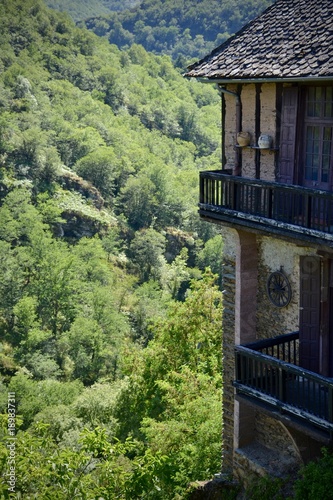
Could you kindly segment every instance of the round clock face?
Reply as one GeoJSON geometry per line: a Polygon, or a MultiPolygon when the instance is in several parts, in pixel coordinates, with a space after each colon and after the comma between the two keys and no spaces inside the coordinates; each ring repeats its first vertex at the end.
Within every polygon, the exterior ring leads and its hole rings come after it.
{"type": "Polygon", "coordinates": [[[267,284],[267,292],[270,300],[275,306],[280,307],[284,307],[288,305],[291,299],[291,287],[288,278],[280,271],[276,271],[271,274],[268,279],[267,284]]]}

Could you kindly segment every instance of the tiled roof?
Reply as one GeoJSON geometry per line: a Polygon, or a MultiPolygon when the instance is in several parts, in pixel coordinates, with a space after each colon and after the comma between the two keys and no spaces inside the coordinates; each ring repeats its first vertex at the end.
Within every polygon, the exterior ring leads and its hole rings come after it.
{"type": "Polygon", "coordinates": [[[263,79],[329,77],[333,76],[333,0],[277,0],[274,4],[263,12],[260,16],[246,26],[203,59],[189,67],[185,76],[230,80],[263,79]]]}

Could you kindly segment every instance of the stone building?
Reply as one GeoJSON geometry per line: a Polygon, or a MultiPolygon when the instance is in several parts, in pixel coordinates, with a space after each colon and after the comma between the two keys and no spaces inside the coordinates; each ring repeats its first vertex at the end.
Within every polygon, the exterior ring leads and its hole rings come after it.
{"type": "Polygon", "coordinates": [[[282,475],[319,454],[321,448],[331,442],[333,427],[333,148],[333,0],[277,0],[272,6],[206,57],[189,68],[186,77],[217,85],[221,93],[222,107],[222,169],[200,172],[200,214],[203,219],[221,225],[224,237],[224,316],[223,331],[224,383],[223,472],[232,472],[239,478],[246,478],[250,470],[282,475]]]}

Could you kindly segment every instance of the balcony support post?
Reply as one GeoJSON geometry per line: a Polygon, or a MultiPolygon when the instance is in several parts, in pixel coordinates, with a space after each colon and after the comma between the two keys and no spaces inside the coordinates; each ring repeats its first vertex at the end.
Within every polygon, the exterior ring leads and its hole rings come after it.
{"type": "Polygon", "coordinates": [[[308,194],[306,197],[305,212],[305,216],[306,226],[307,228],[311,228],[311,198],[308,194]]]}
{"type": "Polygon", "coordinates": [[[332,422],[333,422],[333,388],[331,387],[329,387],[328,394],[328,409],[329,421],[332,422]]]}
{"type": "Polygon", "coordinates": [[[279,398],[281,402],[285,402],[286,400],[286,374],[284,370],[280,367],[279,368],[279,398]]]}

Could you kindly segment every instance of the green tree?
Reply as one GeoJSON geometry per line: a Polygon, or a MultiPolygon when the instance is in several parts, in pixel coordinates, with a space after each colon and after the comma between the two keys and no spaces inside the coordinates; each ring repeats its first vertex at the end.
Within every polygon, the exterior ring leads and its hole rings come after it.
{"type": "Polygon", "coordinates": [[[208,266],[213,272],[219,276],[219,283],[221,286],[222,274],[223,250],[223,239],[221,235],[217,235],[205,242],[203,249],[198,253],[197,257],[197,261],[199,268],[203,270],[208,266]]]}
{"type": "Polygon", "coordinates": [[[168,457],[161,479],[161,498],[167,498],[176,492],[184,494],[188,482],[200,478],[205,478],[214,473],[219,466],[220,458],[221,412],[221,294],[214,283],[214,276],[207,272],[201,280],[193,281],[191,291],[183,303],[175,302],[170,304],[167,316],[158,320],[152,327],[153,338],[144,350],[128,350],[124,371],[128,373],[127,382],[119,393],[115,416],[119,418],[119,437],[125,438],[129,433],[146,443],[151,453],[159,452],[168,457]]]}
{"type": "Polygon", "coordinates": [[[131,243],[129,250],[132,261],[133,262],[142,282],[151,279],[158,279],[161,271],[161,258],[165,249],[165,237],[152,228],[148,228],[136,232],[133,240],[131,243]]]}
{"type": "Polygon", "coordinates": [[[47,425],[47,433],[55,442],[60,444],[60,446],[64,447],[68,444],[74,448],[79,449],[79,433],[83,428],[83,422],[80,418],[76,417],[72,405],[58,404],[60,405],[52,405],[47,407],[35,415],[34,420],[34,424],[42,423],[47,425]]]}
{"type": "Polygon", "coordinates": [[[149,227],[154,220],[155,209],[157,209],[158,202],[154,194],[154,185],[152,181],[144,175],[139,177],[130,177],[121,192],[119,201],[122,213],[126,216],[129,224],[136,230],[149,227]]]}
{"type": "MultiPolygon", "coordinates": [[[[56,139],[56,145],[62,161],[68,166],[72,167],[82,158],[104,145],[104,142],[97,130],[92,127],[84,127],[80,128],[76,127],[73,130],[73,124],[65,122],[61,124],[61,128],[58,136],[56,139]]],[[[76,126],[76,119],[75,124],[76,126]]]]}
{"type": "Polygon", "coordinates": [[[185,491],[190,483],[197,480],[204,480],[220,469],[221,453],[222,406],[219,376],[213,377],[192,372],[188,367],[184,366],[179,372],[171,372],[162,380],[157,382],[162,392],[162,398],[166,408],[163,416],[155,419],[146,417],[142,422],[142,431],[148,441],[148,446],[153,452],[157,450],[168,458],[168,467],[162,477],[163,491],[170,494],[174,491],[185,491]]]}
{"type": "Polygon", "coordinates": [[[37,301],[35,297],[28,296],[24,296],[14,305],[13,311],[15,318],[15,331],[21,339],[25,339],[31,329],[39,326],[36,309],[37,305],[37,301]]]}
{"type": "Polygon", "coordinates": [[[32,195],[30,189],[18,188],[9,192],[5,198],[0,209],[0,239],[9,242],[12,246],[25,245],[30,244],[33,238],[40,238],[44,233],[47,228],[43,223],[41,216],[31,202],[32,195]]]}
{"type": "MultiPolygon", "coordinates": [[[[184,79],[167,56],[157,57],[138,45],[122,51],[107,42],[108,32],[104,41],[75,26],[66,15],[47,10],[40,0],[2,0],[0,18],[0,320],[1,410],[5,409],[7,390],[17,394],[17,410],[24,420],[18,447],[18,494],[24,497],[141,498],[170,498],[183,493],[185,480],[199,473],[199,457],[204,455],[202,393],[211,379],[212,400],[207,405],[212,412],[220,390],[218,377],[212,377],[212,371],[219,372],[219,350],[213,338],[216,323],[200,312],[200,292],[192,304],[190,298],[198,290],[187,291],[188,275],[199,272],[187,267],[195,265],[196,232],[206,241],[212,230],[201,228],[196,209],[198,169],[212,168],[217,163],[219,93],[184,79]],[[180,248],[165,253],[166,236],[179,231],[193,232],[188,261],[180,248]],[[152,435],[163,421],[169,438],[164,444],[152,435]],[[200,123],[184,134],[185,110],[200,123]],[[181,438],[178,417],[185,422],[190,441],[181,438]],[[197,383],[200,390],[196,400],[192,388],[187,399],[184,386],[193,387],[197,383]],[[201,456],[193,441],[197,431],[203,451],[201,456]],[[179,463],[170,448],[178,440],[179,463]],[[178,386],[186,405],[174,396],[178,386]],[[192,142],[194,138],[203,143],[199,148],[192,142]],[[88,427],[79,441],[83,424],[88,427]],[[99,189],[107,200],[104,205],[99,189]]],[[[178,45],[178,27],[160,24],[156,33],[143,19],[148,43],[156,42],[167,51],[170,43],[178,45]]],[[[121,23],[112,34],[132,44],[134,34],[121,23]]],[[[145,2],[157,12],[166,7],[163,2],[145,2]]],[[[202,44],[196,33],[188,33],[188,43],[202,44]]],[[[0,468],[9,452],[0,444],[0,468]]],[[[214,439],[215,422],[206,432],[214,439]]],[[[219,302],[216,298],[211,315],[214,319],[219,302]]],[[[206,307],[210,303],[203,277],[206,307]]],[[[133,11],[127,20],[138,22],[133,11]]]]}
{"type": "Polygon", "coordinates": [[[114,152],[113,148],[109,147],[102,147],[82,158],[76,163],[75,168],[79,175],[88,180],[108,199],[111,199],[116,187],[117,180],[121,173],[120,170],[120,162],[114,152]]]}
{"type": "Polygon", "coordinates": [[[332,472],[333,458],[331,452],[326,448],[322,448],[322,454],[319,460],[310,462],[301,468],[299,476],[296,481],[294,489],[295,493],[295,498],[298,500],[305,500],[325,498],[331,498],[332,494],[331,486],[332,484],[332,472]]]}
{"type": "Polygon", "coordinates": [[[80,379],[86,384],[91,384],[97,380],[100,370],[103,366],[104,358],[103,352],[105,348],[105,342],[101,328],[95,320],[89,318],[77,317],[73,323],[69,331],[62,334],[61,338],[58,343],[58,348],[61,350],[62,356],[68,355],[73,362],[73,372],[72,376],[76,379],[80,379]]]}
{"type": "Polygon", "coordinates": [[[179,254],[174,260],[171,264],[164,263],[163,268],[161,275],[161,280],[162,286],[168,291],[173,299],[180,298],[179,294],[181,287],[184,282],[188,282],[190,278],[190,271],[188,267],[187,269],[188,252],[187,248],[184,247],[179,254]]]}
{"type": "MultiPolygon", "coordinates": [[[[4,336],[14,328],[14,308],[16,304],[21,298],[23,294],[23,289],[26,282],[26,275],[23,266],[26,260],[26,256],[25,252],[15,250],[11,248],[10,244],[4,241],[0,241],[0,328],[4,336]]],[[[19,339],[15,335],[10,339],[13,344],[17,343],[19,339]]]]}
{"type": "Polygon", "coordinates": [[[146,346],[149,340],[151,340],[153,335],[151,327],[154,321],[159,317],[164,317],[166,314],[168,305],[170,301],[170,294],[161,288],[158,282],[151,280],[137,287],[134,293],[134,304],[131,311],[131,317],[135,333],[133,337],[145,346],[146,346]]]}
{"type": "MultiPolygon", "coordinates": [[[[15,375],[11,380],[8,386],[8,391],[16,393],[16,406],[17,414],[22,416],[23,420],[23,427],[26,428],[30,425],[37,413],[52,405],[63,404],[68,405],[83,391],[83,385],[81,381],[66,382],[62,382],[54,380],[50,380],[34,381],[27,375],[22,372],[15,375]]],[[[2,411],[6,408],[4,400],[2,411]]]]}
{"type": "MultiPolygon", "coordinates": [[[[13,119],[13,115],[7,111],[2,111],[0,118],[0,155],[6,155],[12,152],[15,147],[14,142],[14,136],[16,127],[13,119]]],[[[4,103],[2,103],[0,107],[4,107],[4,103]]],[[[6,158],[3,156],[2,161],[6,158]]],[[[0,86],[0,91],[2,90],[0,86]]],[[[7,98],[9,101],[9,96],[7,98]]]]}
{"type": "MultiPolygon", "coordinates": [[[[273,2],[269,0],[248,0],[244,3],[237,0],[227,0],[221,4],[205,0],[198,2],[177,0],[166,2],[154,0],[142,2],[130,10],[125,10],[108,17],[108,27],[103,26],[103,35],[100,32],[100,18],[86,20],[86,26],[102,36],[109,35],[110,43],[116,43],[121,49],[132,43],[135,47],[139,44],[143,45],[146,50],[158,53],[170,54],[174,60],[184,55],[187,59],[187,63],[193,58],[197,59],[203,57],[248,22],[256,17],[273,2]]],[[[187,64],[183,64],[182,69],[185,70],[187,64]]]]}
{"type": "Polygon", "coordinates": [[[82,393],[77,397],[72,406],[72,410],[77,418],[80,418],[85,425],[91,427],[102,426],[106,426],[114,436],[117,426],[117,422],[114,416],[118,395],[123,385],[121,381],[117,381],[116,383],[95,383],[90,387],[86,387],[82,393]]]}
{"type": "Polygon", "coordinates": [[[29,287],[30,293],[36,297],[38,315],[41,320],[44,327],[50,329],[55,337],[61,332],[68,329],[75,316],[76,306],[78,301],[79,289],[79,275],[78,263],[74,256],[69,252],[68,247],[64,242],[52,241],[39,241],[34,247],[34,255],[36,259],[35,263],[34,278],[29,287]]]}

